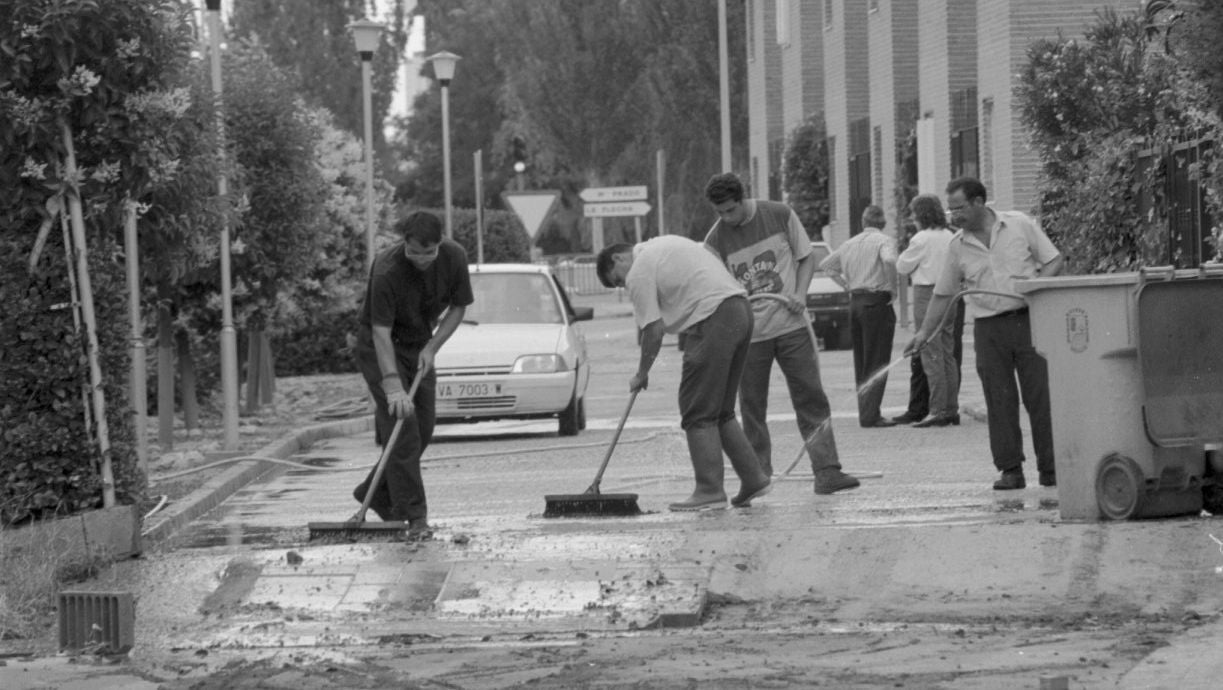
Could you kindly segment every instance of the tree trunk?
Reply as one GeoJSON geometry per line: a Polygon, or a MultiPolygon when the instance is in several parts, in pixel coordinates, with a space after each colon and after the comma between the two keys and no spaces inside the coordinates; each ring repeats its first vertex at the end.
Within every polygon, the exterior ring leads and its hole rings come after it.
{"type": "Polygon", "coordinates": [[[181,402],[184,416],[184,423],[187,430],[190,431],[199,428],[199,406],[197,397],[195,364],[188,334],[183,330],[176,335],[181,402]]]}
{"type": "Polygon", "coordinates": [[[158,354],[157,373],[158,389],[157,393],[158,407],[158,441],[163,453],[173,448],[173,431],[175,404],[174,399],[174,361],[172,316],[169,307],[162,303],[158,310],[158,354]]]}

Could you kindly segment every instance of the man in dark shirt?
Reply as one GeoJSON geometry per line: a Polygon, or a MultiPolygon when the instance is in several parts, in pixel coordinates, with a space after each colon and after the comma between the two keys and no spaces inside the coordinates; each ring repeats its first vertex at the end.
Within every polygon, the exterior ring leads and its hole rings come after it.
{"type": "MultiPolygon", "coordinates": [[[[415,211],[395,225],[403,240],[379,254],[373,266],[361,310],[355,358],[376,405],[375,422],[377,443],[383,445],[388,442],[397,418],[405,420],[402,430],[390,452],[382,479],[373,494],[370,506],[381,519],[408,521],[410,534],[423,534],[428,531],[426,498],[419,461],[434,432],[436,376],[433,370],[434,356],[462,321],[467,306],[474,302],[464,249],[454,241],[442,238],[442,222],[433,214],[415,211]],[[418,371],[424,372],[413,399],[406,393],[418,371]]],[[[374,470],[353,492],[354,498],[363,502],[373,478],[374,470]]]]}

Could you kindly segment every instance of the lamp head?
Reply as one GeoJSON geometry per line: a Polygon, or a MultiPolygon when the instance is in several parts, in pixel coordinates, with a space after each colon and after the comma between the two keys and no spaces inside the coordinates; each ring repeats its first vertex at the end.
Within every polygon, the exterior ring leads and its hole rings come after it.
{"type": "Polygon", "coordinates": [[[363,60],[372,60],[373,54],[378,48],[381,34],[385,28],[384,24],[379,23],[368,20],[358,20],[347,25],[353,35],[356,48],[363,60]]]}
{"type": "Polygon", "coordinates": [[[457,62],[461,57],[448,51],[441,51],[428,57],[427,60],[432,64],[435,76],[443,85],[447,85],[453,77],[456,68],[457,62]]]}

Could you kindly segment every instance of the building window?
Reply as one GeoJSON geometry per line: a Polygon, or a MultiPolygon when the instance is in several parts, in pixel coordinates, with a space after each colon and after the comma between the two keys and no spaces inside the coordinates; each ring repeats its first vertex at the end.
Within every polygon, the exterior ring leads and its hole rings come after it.
{"type": "Polygon", "coordinates": [[[827,159],[828,163],[827,194],[829,209],[829,221],[836,220],[838,216],[837,201],[836,168],[837,163],[836,150],[836,136],[827,137],[827,159]]]}
{"type": "Polygon", "coordinates": [[[872,151],[873,173],[873,198],[882,198],[883,194],[882,147],[882,131],[880,126],[875,126],[872,130],[872,151]]]}
{"type": "Polygon", "coordinates": [[[746,18],[746,31],[747,49],[748,61],[754,61],[756,57],[755,44],[755,4],[754,0],[747,0],[745,4],[746,18]]]}
{"type": "Polygon", "coordinates": [[[775,18],[776,40],[778,45],[783,46],[787,46],[791,43],[790,32],[790,0],[776,0],[775,7],[775,18]]]}
{"type": "Polygon", "coordinates": [[[861,213],[872,203],[871,189],[872,181],[871,150],[871,131],[869,117],[851,121],[849,129],[848,166],[849,199],[848,214],[850,237],[862,232],[861,213]]]}
{"type": "Polygon", "coordinates": [[[783,162],[785,150],[785,137],[772,140],[769,144],[769,162],[770,166],[768,184],[768,200],[781,200],[783,196],[782,186],[783,182],[783,162]]]}
{"type": "Polygon", "coordinates": [[[951,174],[953,178],[964,176],[981,178],[978,151],[978,126],[976,104],[977,88],[971,87],[957,91],[952,94],[951,132],[950,138],[951,152],[951,174]]]}
{"type": "Polygon", "coordinates": [[[824,0],[823,8],[824,7],[823,17],[825,30],[831,29],[833,25],[833,18],[834,0],[824,0]]]}
{"type": "Polygon", "coordinates": [[[980,146],[982,181],[990,191],[994,188],[993,140],[992,135],[992,122],[994,111],[994,98],[984,98],[981,103],[980,146]]]}

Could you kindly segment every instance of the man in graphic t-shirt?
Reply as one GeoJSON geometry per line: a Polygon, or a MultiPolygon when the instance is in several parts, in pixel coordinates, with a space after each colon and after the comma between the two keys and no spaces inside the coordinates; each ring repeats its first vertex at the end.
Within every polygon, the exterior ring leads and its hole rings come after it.
{"type": "Polygon", "coordinates": [[[770,298],[752,300],[754,329],[738,393],[744,430],[766,473],[772,474],[771,441],[766,419],[769,381],[773,362],[777,362],[786,378],[799,429],[805,442],[815,476],[815,493],[829,494],[859,486],[859,480],[842,472],[830,420],[830,404],[821,384],[817,354],[806,323],[806,291],[815,269],[808,236],[794,211],[783,203],[744,198],[744,187],[736,174],[724,173],[711,177],[704,194],[720,216],[705,238],[705,245],[719,257],[732,275],[751,295],[772,294],[784,298],[784,302],[770,298]]]}

